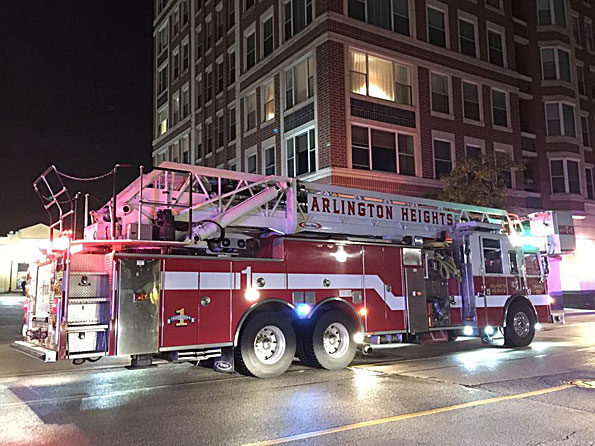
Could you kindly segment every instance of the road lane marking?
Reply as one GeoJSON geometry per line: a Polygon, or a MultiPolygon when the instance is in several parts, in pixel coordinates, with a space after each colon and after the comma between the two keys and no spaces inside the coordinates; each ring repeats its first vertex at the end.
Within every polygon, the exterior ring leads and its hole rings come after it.
{"type": "Polygon", "coordinates": [[[295,441],[303,440],[326,435],[357,429],[389,423],[402,420],[457,410],[472,407],[490,404],[502,401],[520,399],[546,394],[563,390],[576,386],[568,383],[553,387],[517,394],[501,396],[448,406],[416,412],[403,414],[390,417],[382,418],[315,431],[264,441],[244,444],[244,446],[270,446],[295,441]]]}

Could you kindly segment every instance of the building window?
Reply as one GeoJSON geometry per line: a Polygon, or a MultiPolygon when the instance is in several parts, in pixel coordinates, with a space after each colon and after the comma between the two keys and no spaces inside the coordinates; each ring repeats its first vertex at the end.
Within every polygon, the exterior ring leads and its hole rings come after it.
{"type": "Polygon", "coordinates": [[[581,65],[577,65],[576,69],[577,75],[577,83],[579,94],[584,95],[586,94],[585,86],[584,73],[584,67],[581,65]]]}
{"type": "Polygon", "coordinates": [[[198,76],[196,80],[196,106],[197,110],[201,108],[203,104],[203,89],[202,76],[198,76]]]}
{"type": "Polygon", "coordinates": [[[209,155],[213,153],[214,147],[214,143],[213,124],[210,122],[206,124],[207,135],[207,139],[206,154],[209,155]]]}
{"type": "Polygon", "coordinates": [[[180,120],[180,96],[179,92],[175,92],[172,96],[172,123],[174,127],[180,120]]]}
{"type": "Polygon", "coordinates": [[[486,274],[503,274],[503,270],[502,253],[500,245],[500,240],[481,237],[482,244],[482,248],[484,260],[484,270],[486,274]]]}
{"type": "Polygon", "coordinates": [[[257,156],[256,152],[248,154],[247,154],[245,158],[245,171],[248,173],[257,173],[257,156]]]}
{"type": "Polygon", "coordinates": [[[448,114],[450,113],[449,92],[448,77],[436,74],[431,74],[431,84],[432,106],[432,110],[436,112],[448,114]]]}
{"type": "Polygon", "coordinates": [[[262,87],[261,91],[261,95],[263,106],[263,121],[266,122],[270,120],[274,119],[275,115],[274,100],[274,83],[271,81],[262,87]]]}
{"type": "Polygon", "coordinates": [[[296,65],[285,72],[285,78],[286,110],[312,97],[314,93],[314,57],[308,57],[296,65]]]}
{"type": "Polygon", "coordinates": [[[462,83],[463,100],[463,104],[464,118],[476,121],[480,121],[481,119],[480,105],[479,94],[479,87],[478,85],[466,82],[462,83]]]}
{"type": "Polygon", "coordinates": [[[414,143],[413,136],[357,126],[352,126],[352,167],[356,169],[371,170],[390,172],[413,176],[415,175],[415,166],[414,143]]]}
{"type": "Polygon", "coordinates": [[[537,0],[538,21],[538,25],[557,25],[562,27],[566,27],[566,13],[564,4],[565,0],[537,0]]]}
{"type": "Polygon", "coordinates": [[[244,102],[245,112],[244,110],[245,116],[245,124],[244,131],[248,131],[254,129],[256,126],[256,93],[254,92],[245,97],[244,102]]]}
{"type": "Polygon", "coordinates": [[[275,147],[273,146],[264,148],[262,157],[263,161],[263,173],[266,175],[275,175],[275,147]]]}
{"type": "Polygon", "coordinates": [[[488,48],[489,62],[495,65],[499,66],[504,67],[503,37],[501,34],[492,30],[487,30],[488,40],[488,48]]]}
{"type": "Polygon", "coordinates": [[[501,0],[485,0],[485,3],[486,5],[499,10],[501,9],[501,0]]]}
{"type": "Polygon", "coordinates": [[[203,154],[202,152],[203,138],[202,128],[197,128],[196,133],[196,139],[195,160],[195,164],[198,164],[202,158],[203,154]]]}
{"type": "Polygon", "coordinates": [[[245,39],[246,55],[246,70],[248,70],[254,66],[256,62],[255,41],[255,32],[253,31],[248,35],[247,35],[245,39]]]}
{"type": "Polygon", "coordinates": [[[202,58],[203,54],[203,47],[202,45],[203,39],[201,30],[196,33],[196,62],[197,62],[202,58]]]}
{"type": "Polygon", "coordinates": [[[267,56],[272,53],[274,44],[273,39],[273,17],[271,16],[262,24],[263,46],[263,58],[267,56]]]}
{"type": "Polygon", "coordinates": [[[395,78],[395,101],[400,104],[407,105],[413,105],[410,67],[398,64],[394,64],[395,78]]]}
{"type": "Polygon", "coordinates": [[[228,137],[229,141],[231,141],[235,140],[236,136],[236,111],[235,107],[229,109],[228,114],[228,137]]]}
{"type": "Polygon", "coordinates": [[[460,52],[465,55],[476,58],[476,48],[475,25],[471,22],[463,19],[459,19],[459,32],[460,52]]]}
{"type": "Polygon", "coordinates": [[[224,132],[225,126],[225,120],[223,115],[217,117],[217,146],[218,148],[222,148],[224,146],[225,142],[224,132]]]}
{"type": "Polygon", "coordinates": [[[580,22],[580,21],[578,16],[573,16],[572,19],[572,29],[573,35],[575,42],[576,45],[581,46],[580,22]]]}
{"type": "Polygon", "coordinates": [[[313,11],[312,0],[290,0],[285,2],[283,6],[284,16],[284,39],[288,40],[302,30],[312,22],[313,11]]]}
{"type": "Polygon", "coordinates": [[[594,199],[594,192],[593,173],[593,169],[591,168],[586,168],[585,170],[586,178],[587,198],[590,199],[594,199]]]}
{"type": "Polygon", "coordinates": [[[584,24],[585,26],[585,37],[587,49],[592,51],[594,49],[593,40],[593,31],[592,22],[589,20],[585,20],[584,24]]]}
{"type": "Polygon", "coordinates": [[[236,75],[235,70],[235,52],[232,52],[228,54],[228,68],[229,76],[228,74],[229,79],[228,84],[231,85],[235,83],[235,79],[236,75]]]}
{"type": "Polygon", "coordinates": [[[232,171],[236,171],[237,169],[236,162],[234,161],[230,161],[228,164],[228,170],[232,171]]]}
{"type": "Polygon", "coordinates": [[[582,138],[582,142],[584,146],[589,147],[590,145],[590,140],[589,121],[588,116],[581,116],[581,122],[582,138]]]}
{"type": "Polygon", "coordinates": [[[255,5],[255,0],[245,0],[245,6],[244,10],[246,11],[255,5]]]}
{"type": "Polygon", "coordinates": [[[445,22],[445,13],[431,7],[427,7],[428,25],[428,42],[431,44],[446,48],[447,44],[445,22]]]}
{"type": "MultiPolygon", "coordinates": [[[[502,169],[498,174],[499,180],[504,184],[506,188],[513,188],[513,175],[511,169],[502,169]]],[[[495,149],[494,153],[497,157],[498,153],[503,159],[511,159],[511,154],[509,150],[503,149],[495,149]]]]}
{"type": "Polygon", "coordinates": [[[159,136],[163,134],[167,131],[168,127],[167,122],[168,124],[168,110],[167,106],[158,111],[157,116],[157,136],[159,136]]]}
{"type": "Polygon", "coordinates": [[[190,42],[186,41],[182,43],[182,72],[186,72],[188,70],[190,61],[189,58],[189,51],[190,51],[189,47],[189,43],[190,42]]]}
{"type": "Polygon", "coordinates": [[[224,91],[224,77],[225,75],[224,64],[222,60],[221,62],[217,64],[217,92],[218,94],[224,91]]]}
{"type": "Polygon", "coordinates": [[[207,52],[211,50],[213,46],[213,41],[212,37],[213,33],[212,26],[212,20],[210,20],[205,22],[205,46],[206,50],[205,51],[207,52]]]}
{"type": "Polygon", "coordinates": [[[179,33],[180,29],[180,18],[179,11],[177,10],[173,13],[172,18],[172,28],[173,36],[175,36],[179,33]]]}
{"type": "Polygon", "coordinates": [[[157,35],[157,52],[158,56],[160,54],[167,48],[168,44],[168,29],[167,25],[158,30],[157,35]]]}
{"type": "Polygon", "coordinates": [[[351,91],[355,93],[392,101],[396,100],[399,104],[412,105],[412,93],[410,68],[406,66],[392,63],[391,61],[362,53],[350,51],[350,75],[351,91]]]}
{"type": "Polygon", "coordinates": [[[465,147],[466,158],[469,160],[480,160],[482,156],[482,148],[478,146],[467,144],[465,147]]]}
{"type": "Polygon", "coordinates": [[[349,16],[362,21],[391,30],[400,34],[406,35],[410,35],[409,18],[409,7],[408,0],[349,0],[348,4],[349,16]]]}
{"type": "Polygon", "coordinates": [[[580,186],[579,167],[578,161],[566,160],[550,160],[550,169],[552,193],[563,193],[580,194],[581,192],[580,186]]]}
{"type": "Polygon", "coordinates": [[[180,6],[182,26],[188,25],[189,21],[189,9],[188,0],[183,0],[180,6]]]}
{"type": "Polygon", "coordinates": [[[189,140],[188,136],[184,136],[180,141],[181,162],[187,164],[190,162],[189,140]]]}
{"type": "Polygon", "coordinates": [[[223,11],[221,10],[216,13],[216,37],[217,41],[218,41],[223,38],[225,31],[225,20],[223,11]]]}
{"type": "Polygon", "coordinates": [[[190,115],[190,92],[188,84],[187,84],[182,87],[181,94],[181,115],[182,119],[183,119],[190,115]]]}
{"type": "Polygon", "coordinates": [[[228,29],[231,29],[235,24],[235,4],[236,0],[229,0],[228,5],[228,29]]]}
{"type": "Polygon", "coordinates": [[[179,49],[180,48],[176,47],[173,52],[172,55],[172,80],[174,81],[179,77],[180,73],[180,56],[179,49]]]}
{"type": "Polygon", "coordinates": [[[571,81],[570,68],[570,57],[568,52],[560,49],[550,48],[542,48],[541,51],[542,62],[543,80],[551,80],[558,79],[570,82],[571,81]]]}
{"type": "Polygon", "coordinates": [[[451,143],[448,141],[434,139],[433,143],[434,151],[434,162],[435,178],[439,179],[446,175],[450,173],[452,169],[452,160],[451,143]]]}
{"type": "Polygon", "coordinates": [[[508,127],[507,97],[507,94],[504,92],[492,89],[491,95],[492,103],[492,110],[493,124],[499,126],[504,127],[508,127]]]}
{"type": "Polygon", "coordinates": [[[574,106],[563,103],[546,103],[547,136],[558,136],[562,135],[576,137],[574,110],[574,106]]]}
{"type": "Polygon", "coordinates": [[[213,74],[212,69],[206,72],[206,90],[207,88],[206,95],[206,103],[210,102],[213,98],[213,74]]]}
{"type": "Polygon", "coordinates": [[[168,87],[168,69],[167,65],[162,66],[158,71],[158,87],[157,89],[159,94],[163,93],[168,87]]]}
{"type": "Polygon", "coordinates": [[[317,165],[317,159],[315,133],[314,129],[310,129],[286,140],[287,158],[287,175],[291,177],[299,176],[307,173],[316,171],[317,165]]]}

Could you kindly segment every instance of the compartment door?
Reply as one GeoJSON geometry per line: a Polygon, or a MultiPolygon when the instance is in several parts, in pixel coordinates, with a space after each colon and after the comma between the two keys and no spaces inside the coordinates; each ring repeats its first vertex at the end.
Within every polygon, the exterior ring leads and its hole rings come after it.
{"type": "Polygon", "coordinates": [[[158,351],[159,317],[159,304],[161,287],[160,274],[160,260],[121,259],[120,267],[116,353],[118,355],[129,355],[153,353],[158,351]]]}

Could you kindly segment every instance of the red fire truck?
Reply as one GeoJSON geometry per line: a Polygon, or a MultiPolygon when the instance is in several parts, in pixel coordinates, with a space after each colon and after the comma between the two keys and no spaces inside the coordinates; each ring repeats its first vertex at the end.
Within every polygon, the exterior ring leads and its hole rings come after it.
{"type": "Polygon", "coordinates": [[[217,369],[268,378],[283,373],[297,356],[304,364],[333,370],[350,365],[357,349],[386,348],[402,342],[447,342],[462,333],[489,341],[501,336],[508,347],[528,346],[540,324],[551,319],[546,283],[546,264],[538,251],[527,251],[517,246],[513,218],[506,211],[299,181],[293,178],[252,174],[165,162],[147,174],[141,167],[139,177],[98,210],[89,212],[93,220],[85,225],[83,238],[72,236],[65,226],[77,212],[58,170],[52,166],[34,184],[58,232],[45,262],[38,265],[27,308],[23,339],[12,346],[46,361],[70,359],[79,362],[115,355],[131,355],[133,365],[147,365],[157,356],[172,360],[213,360],[217,369]]]}

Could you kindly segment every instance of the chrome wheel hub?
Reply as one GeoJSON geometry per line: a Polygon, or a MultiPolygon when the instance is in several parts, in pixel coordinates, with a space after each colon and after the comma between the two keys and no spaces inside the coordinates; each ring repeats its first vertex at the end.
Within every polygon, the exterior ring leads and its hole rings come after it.
{"type": "Polygon", "coordinates": [[[254,342],[254,351],[256,356],[259,361],[265,364],[273,364],[280,360],[284,353],[286,348],[286,341],[283,332],[276,326],[269,325],[264,327],[256,334],[254,342]]]}
{"type": "Polygon", "coordinates": [[[340,358],[347,352],[350,342],[349,333],[346,327],[339,323],[331,323],[326,329],[323,335],[323,347],[328,355],[334,358],[340,358]]]}
{"type": "Polygon", "coordinates": [[[523,338],[527,336],[530,330],[530,322],[528,316],[523,312],[517,312],[513,318],[513,327],[515,332],[518,336],[523,338]]]}

